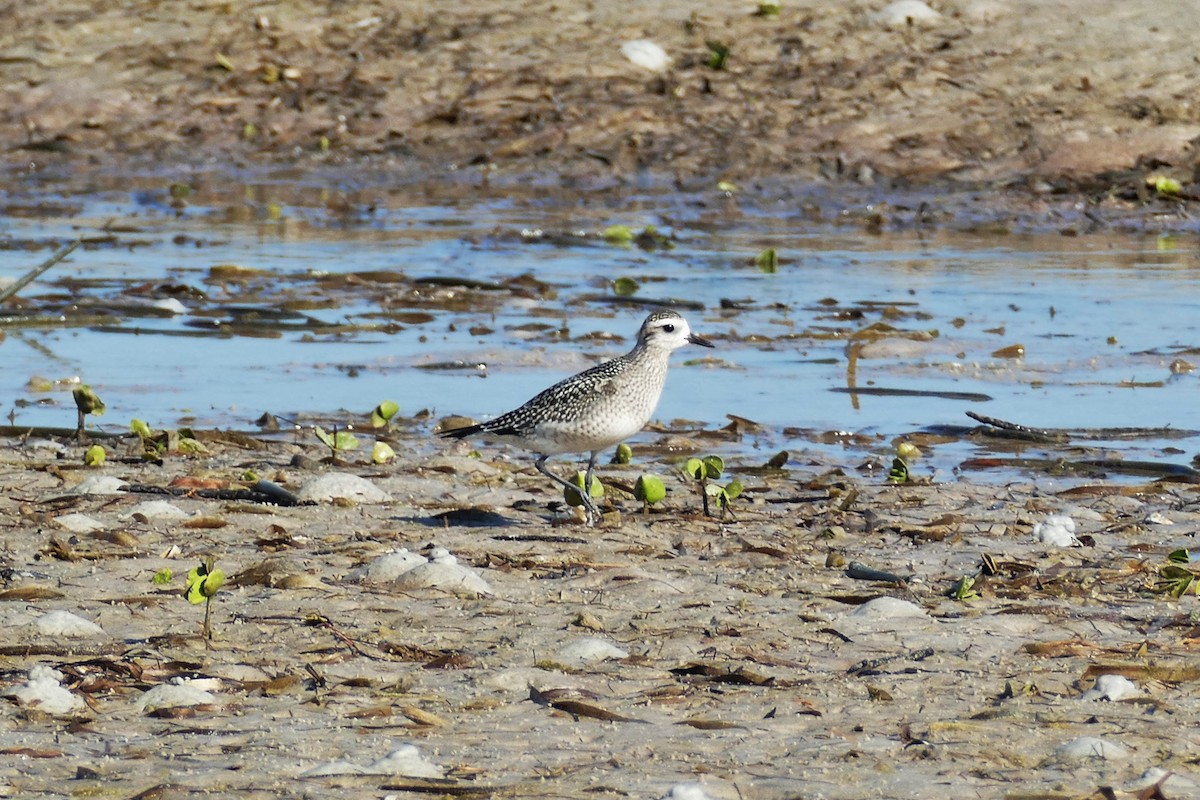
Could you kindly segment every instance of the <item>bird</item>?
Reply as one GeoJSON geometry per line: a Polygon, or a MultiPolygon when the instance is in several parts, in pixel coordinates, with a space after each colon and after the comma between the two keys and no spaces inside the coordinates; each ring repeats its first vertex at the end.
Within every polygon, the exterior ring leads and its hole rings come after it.
{"type": "Polygon", "coordinates": [[[648,315],[640,326],[634,346],[629,352],[564,379],[539,393],[523,405],[486,422],[439,431],[442,438],[461,439],[478,435],[485,439],[518,445],[536,454],[535,469],[557,483],[581,495],[589,525],[598,521],[601,515],[590,495],[594,470],[599,453],[639,432],[651,418],[663,390],[672,351],[691,344],[713,349],[713,343],[691,331],[685,318],[673,310],[659,310],[648,315]],[[583,490],[547,469],[546,462],[552,455],[589,452],[583,490]]]}

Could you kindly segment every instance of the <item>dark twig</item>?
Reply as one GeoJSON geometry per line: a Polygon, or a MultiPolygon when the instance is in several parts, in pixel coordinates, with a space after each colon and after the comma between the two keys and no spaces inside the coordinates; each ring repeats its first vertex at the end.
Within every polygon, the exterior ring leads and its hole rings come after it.
{"type": "Polygon", "coordinates": [[[80,246],[81,240],[77,239],[56,252],[48,259],[42,263],[0,292],[0,303],[5,302],[27,285],[71,253],[80,246]]]}

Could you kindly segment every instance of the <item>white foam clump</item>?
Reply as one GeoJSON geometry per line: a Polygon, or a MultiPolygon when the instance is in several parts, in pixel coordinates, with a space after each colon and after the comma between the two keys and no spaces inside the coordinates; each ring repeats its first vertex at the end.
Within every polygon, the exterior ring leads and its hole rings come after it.
{"type": "Polygon", "coordinates": [[[853,617],[880,619],[904,617],[927,617],[928,613],[923,608],[912,602],[889,596],[883,596],[874,599],[855,608],[849,615],[853,617]]]}
{"type": "Polygon", "coordinates": [[[301,773],[299,777],[314,777],[348,775],[374,775],[401,776],[413,778],[443,778],[445,774],[444,770],[421,755],[417,747],[411,744],[404,744],[387,755],[367,766],[363,766],[344,760],[332,761],[317,765],[301,773]]]}
{"type": "Polygon", "coordinates": [[[603,639],[595,637],[582,637],[570,643],[558,652],[558,659],[563,662],[574,663],[583,663],[613,659],[623,659],[628,657],[629,653],[603,639]]]}
{"type": "Polygon", "coordinates": [[[670,65],[672,60],[662,47],[653,41],[645,40],[634,40],[623,43],[620,49],[621,54],[633,64],[651,71],[660,72],[666,70],[670,65]]]}
{"type": "Polygon", "coordinates": [[[1038,542],[1057,547],[1068,547],[1081,544],[1075,536],[1076,524],[1072,517],[1064,515],[1048,515],[1045,520],[1036,524],[1033,529],[1033,536],[1038,542]]]}
{"type": "Polygon", "coordinates": [[[695,782],[685,782],[676,784],[669,789],[667,793],[662,796],[661,800],[714,800],[707,792],[702,784],[695,782]]]}
{"type": "Polygon", "coordinates": [[[420,564],[398,576],[394,583],[402,589],[433,588],[445,590],[457,595],[493,595],[494,591],[488,582],[472,570],[457,563],[456,557],[443,547],[434,547],[430,553],[429,559],[425,564],[420,564]]]}
{"type": "Polygon", "coordinates": [[[138,709],[145,713],[159,709],[211,704],[216,702],[216,698],[212,693],[188,680],[174,677],[170,682],[158,685],[145,692],[137,703],[138,709]]]}
{"type": "Polygon", "coordinates": [[[1056,753],[1064,759],[1075,760],[1095,759],[1104,760],[1122,759],[1128,756],[1128,750],[1122,744],[1096,737],[1081,737],[1065,743],[1056,749],[1056,753]]]}
{"type": "Polygon", "coordinates": [[[55,636],[71,638],[81,638],[104,635],[105,631],[97,624],[68,611],[62,610],[55,610],[47,613],[36,619],[32,624],[41,633],[48,636],[55,636]]]}
{"type": "Polygon", "coordinates": [[[337,500],[348,500],[358,503],[380,503],[389,501],[391,497],[368,480],[352,474],[334,472],[321,475],[305,483],[297,493],[301,501],[326,502],[337,500]]]}
{"type": "Polygon", "coordinates": [[[131,508],[124,516],[129,519],[138,514],[150,520],[160,519],[181,519],[188,516],[186,512],[168,501],[160,500],[142,502],[131,508]]]}
{"type": "Polygon", "coordinates": [[[37,665],[30,669],[28,680],[24,683],[4,691],[3,696],[13,698],[23,707],[37,709],[53,715],[67,715],[84,707],[84,701],[61,685],[62,673],[45,665],[37,665]]]}
{"type": "Polygon", "coordinates": [[[1082,694],[1080,699],[1087,701],[1107,700],[1115,702],[1125,698],[1139,695],[1140,691],[1135,683],[1122,675],[1114,674],[1104,674],[1097,677],[1093,687],[1082,694]]]}
{"type": "Polygon", "coordinates": [[[390,582],[419,565],[426,563],[426,559],[421,556],[403,548],[395,552],[385,554],[355,569],[348,573],[346,579],[351,582],[380,583],[390,582]]]}
{"type": "Polygon", "coordinates": [[[112,495],[122,493],[122,488],[128,486],[127,482],[113,476],[101,475],[89,475],[72,489],[70,493],[85,495],[112,495]]]}
{"type": "Polygon", "coordinates": [[[888,27],[904,27],[910,24],[917,25],[926,25],[934,23],[941,18],[940,14],[921,0],[897,0],[870,16],[872,22],[888,27]]]}
{"type": "Polygon", "coordinates": [[[81,513],[70,513],[59,516],[54,519],[55,523],[62,528],[72,533],[85,534],[103,530],[106,525],[93,518],[81,513]]]}

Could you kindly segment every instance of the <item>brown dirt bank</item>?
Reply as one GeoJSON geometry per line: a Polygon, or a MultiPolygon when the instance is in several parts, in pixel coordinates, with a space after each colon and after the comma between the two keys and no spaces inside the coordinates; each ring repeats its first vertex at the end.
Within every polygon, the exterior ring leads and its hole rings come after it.
{"type": "Polygon", "coordinates": [[[724,6],[665,0],[632,3],[482,2],[456,5],[360,0],[323,4],[188,2],[123,3],[53,0],[0,7],[0,128],[7,165],[21,170],[53,163],[115,165],[125,158],[332,161],[377,163],[380,159],[436,171],[467,164],[494,164],[498,170],[581,177],[649,172],[685,178],[828,177],[871,183],[889,179],[978,181],[1098,191],[1116,185],[1128,192],[1165,163],[1191,185],[1200,112],[1193,98],[1200,74],[1192,32],[1200,26],[1200,10],[1172,2],[947,0],[931,3],[943,16],[929,25],[888,29],[872,15],[882,4],[786,0],[778,17],[757,17],[753,3],[724,6]],[[643,37],[659,43],[674,60],[662,74],[634,66],[619,53],[622,42],[643,37]],[[707,66],[708,41],[730,47],[725,70],[707,66]]]}

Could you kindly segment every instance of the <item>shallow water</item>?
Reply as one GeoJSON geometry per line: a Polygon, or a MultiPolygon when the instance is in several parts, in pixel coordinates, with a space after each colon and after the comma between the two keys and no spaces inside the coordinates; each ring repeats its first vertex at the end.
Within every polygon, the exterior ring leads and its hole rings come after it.
{"type": "MultiPolygon", "coordinates": [[[[94,387],[109,405],[99,427],[120,431],[135,416],[157,427],[192,425],[249,428],[262,412],[344,419],[390,397],[409,415],[422,409],[484,418],[509,409],[549,383],[627,347],[646,308],[612,304],[612,280],[626,276],[640,283],[634,299],[685,299],[704,308],[685,312],[696,330],[716,341],[718,350],[679,352],[657,418],[723,426],[731,413],[765,425],[765,433],[718,446],[753,462],[786,447],[796,463],[858,465],[870,450],[887,461],[895,438],[932,426],[972,425],[967,409],[1037,427],[1194,427],[1195,373],[1172,374],[1172,361],[1196,359],[1200,263],[1195,241],[1149,236],[975,234],[940,230],[879,231],[872,225],[780,200],[759,203],[720,194],[629,193],[617,202],[577,195],[573,204],[530,188],[511,200],[417,191],[381,194],[290,188],[284,183],[194,191],[178,214],[162,181],[69,197],[8,194],[0,242],[0,282],[17,278],[62,243],[82,234],[95,240],[19,295],[34,307],[98,306],[109,315],[98,325],[5,327],[0,398],[16,425],[73,425],[69,388],[41,394],[26,387],[33,375],[55,380],[77,376],[94,387]],[[846,393],[850,335],[880,321],[903,334],[867,345],[853,375],[857,387],[981,394],[991,399],[846,393]],[[527,273],[553,289],[534,294],[415,285],[415,278],[464,278],[500,284],[527,273]],[[652,251],[606,244],[597,233],[616,223],[668,233],[675,246],[652,251]],[[252,335],[214,335],[213,320],[286,305],[301,316],[265,321],[252,335]],[[166,285],[184,306],[181,314],[138,317],[120,304],[164,299],[166,285]],[[399,276],[365,290],[324,277],[375,271],[399,276]],[[871,436],[846,449],[816,441],[827,430],[871,436]],[[230,264],[266,273],[240,281],[219,279],[210,269],[230,264]],[[776,247],[782,261],[774,274],[750,263],[764,247],[776,247]],[[424,369],[457,360],[487,368],[424,369]],[[1024,357],[994,356],[994,352],[1022,344],[1024,357]],[[393,329],[364,330],[392,320],[393,329]]],[[[1187,463],[1194,439],[1107,443],[1117,456],[1187,463]]],[[[930,449],[913,471],[945,479],[976,446],[956,442],[930,449]]]]}

